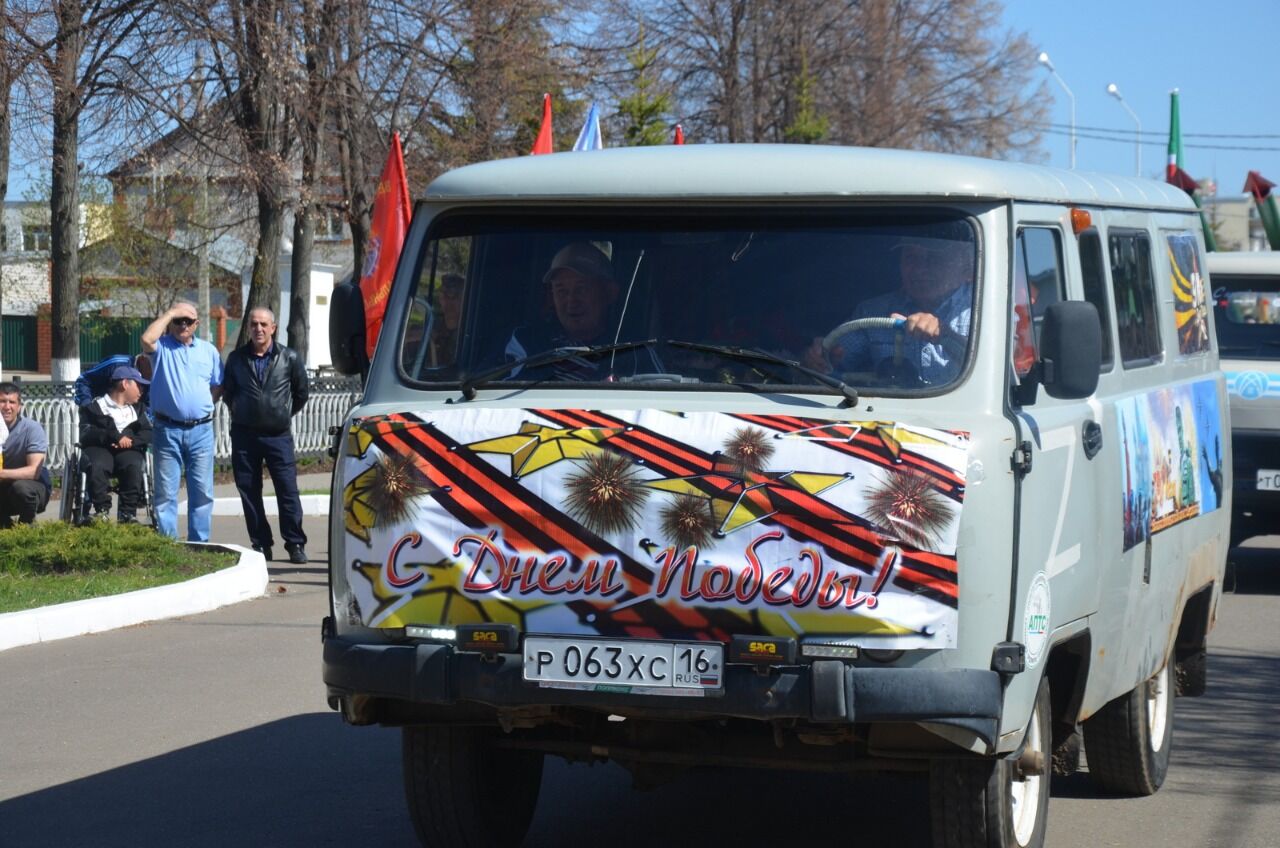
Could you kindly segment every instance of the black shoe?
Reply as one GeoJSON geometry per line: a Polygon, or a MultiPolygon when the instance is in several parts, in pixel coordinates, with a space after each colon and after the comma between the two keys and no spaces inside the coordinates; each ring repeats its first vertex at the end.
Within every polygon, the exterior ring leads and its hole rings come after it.
{"type": "Polygon", "coordinates": [[[135,512],[126,512],[124,513],[119,513],[117,517],[118,523],[122,525],[127,524],[137,524],[138,520],[135,512]]]}
{"type": "Polygon", "coordinates": [[[253,545],[252,549],[263,554],[265,560],[269,562],[273,560],[273,553],[270,546],[263,546],[253,545]]]}
{"type": "Polygon", "coordinates": [[[289,555],[289,562],[293,564],[306,564],[308,561],[304,546],[300,545],[286,545],[289,555]]]}

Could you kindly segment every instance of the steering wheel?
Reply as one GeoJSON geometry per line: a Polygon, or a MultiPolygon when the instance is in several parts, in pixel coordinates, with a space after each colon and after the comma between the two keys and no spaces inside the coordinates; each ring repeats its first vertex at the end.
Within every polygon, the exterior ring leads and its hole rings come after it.
{"type": "Polygon", "coordinates": [[[877,381],[895,386],[912,386],[920,381],[919,373],[908,362],[902,354],[902,342],[906,337],[906,318],[855,318],[831,330],[822,340],[822,353],[831,361],[831,351],[840,345],[841,340],[858,330],[881,329],[893,329],[893,356],[876,364],[874,375],[877,381]]]}
{"type": "Polygon", "coordinates": [[[891,329],[896,331],[895,342],[895,358],[901,358],[901,340],[905,332],[905,318],[877,317],[868,317],[845,321],[830,331],[823,339],[822,346],[825,353],[829,354],[842,338],[853,332],[877,329],[891,329]]]}

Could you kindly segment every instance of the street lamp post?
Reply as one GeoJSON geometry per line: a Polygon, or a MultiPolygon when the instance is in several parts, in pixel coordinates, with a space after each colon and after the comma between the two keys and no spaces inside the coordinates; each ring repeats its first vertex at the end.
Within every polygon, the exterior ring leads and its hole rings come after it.
{"type": "Polygon", "coordinates": [[[1073,170],[1076,166],[1076,112],[1074,95],[1063,79],[1056,71],[1046,52],[1040,52],[1038,62],[1046,67],[1067,95],[1070,102],[1070,134],[1069,167],[1073,170]]]}
{"type": "Polygon", "coordinates": [[[1136,175],[1141,177],[1141,134],[1142,130],[1140,120],[1137,115],[1127,103],[1123,97],[1116,84],[1112,83],[1107,86],[1107,93],[1117,99],[1135,122],[1137,132],[1135,146],[1135,159],[1136,175]]]}

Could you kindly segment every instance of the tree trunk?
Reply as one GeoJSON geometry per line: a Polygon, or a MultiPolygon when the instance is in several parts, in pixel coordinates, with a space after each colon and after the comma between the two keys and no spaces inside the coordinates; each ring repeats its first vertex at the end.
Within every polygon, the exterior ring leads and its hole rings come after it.
{"type": "MultiPolygon", "coordinates": [[[[257,190],[259,235],[252,271],[248,302],[244,308],[245,320],[252,308],[267,307],[276,315],[280,315],[280,288],[278,272],[278,260],[283,230],[283,205],[280,201],[278,193],[272,186],[264,185],[257,190]]],[[[243,319],[237,345],[243,345],[249,341],[249,323],[243,319]]]]}
{"type": "MultiPolygon", "coordinates": [[[[2,213],[7,195],[10,152],[10,114],[9,110],[11,83],[13,75],[9,65],[11,57],[7,49],[7,34],[3,28],[6,10],[6,0],[0,0],[0,230],[5,226],[2,213]]],[[[3,252],[0,250],[0,316],[3,316],[3,252]]],[[[3,351],[3,326],[0,320],[0,351],[3,351]]],[[[0,379],[3,379],[3,359],[0,353],[0,379]]]]}
{"type": "Polygon", "coordinates": [[[80,92],[77,82],[77,72],[83,49],[82,10],[80,0],[61,0],[58,6],[59,28],[54,66],[51,219],[52,359],[51,376],[54,381],[72,381],[80,374],[78,309],[80,297],[78,253],[79,223],[78,181],[78,121],[80,110],[80,92]]]}
{"type": "MultiPolygon", "coordinates": [[[[371,223],[371,207],[368,153],[364,141],[367,136],[362,127],[357,127],[353,115],[361,90],[359,79],[359,53],[363,30],[363,21],[358,4],[350,4],[345,21],[345,41],[350,54],[338,83],[338,95],[335,108],[340,135],[339,144],[340,165],[347,211],[347,220],[352,239],[353,263],[352,282],[358,283],[362,274],[371,223]]],[[[344,62],[340,54],[335,57],[335,67],[344,62]]]]}
{"type": "MultiPolygon", "coordinates": [[[[293,232],[293,251],[291,261],[291,280],[290,315],[287,328],[289,347],[297,351],[305,366],[309,349],[309,310],[311,302],[311,278],[312,250],[315,230],[314,203],[305,198],[296,211],[293,232]]],[[[304,199],[308,190],[304,184],[304,199]]]]}

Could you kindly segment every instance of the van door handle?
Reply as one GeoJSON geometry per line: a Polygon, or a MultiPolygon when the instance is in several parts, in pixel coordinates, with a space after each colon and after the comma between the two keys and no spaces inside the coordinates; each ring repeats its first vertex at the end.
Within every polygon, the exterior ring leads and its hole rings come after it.
{"type": "Polygon", "coordinates": [[[1098,454],[1103,445],[1103,436],[1102,429],[1098,423],[1093,421],[1089,421],[1084,424],[1082,441],[1086,458],[1091,459],[1098,454]]]}

